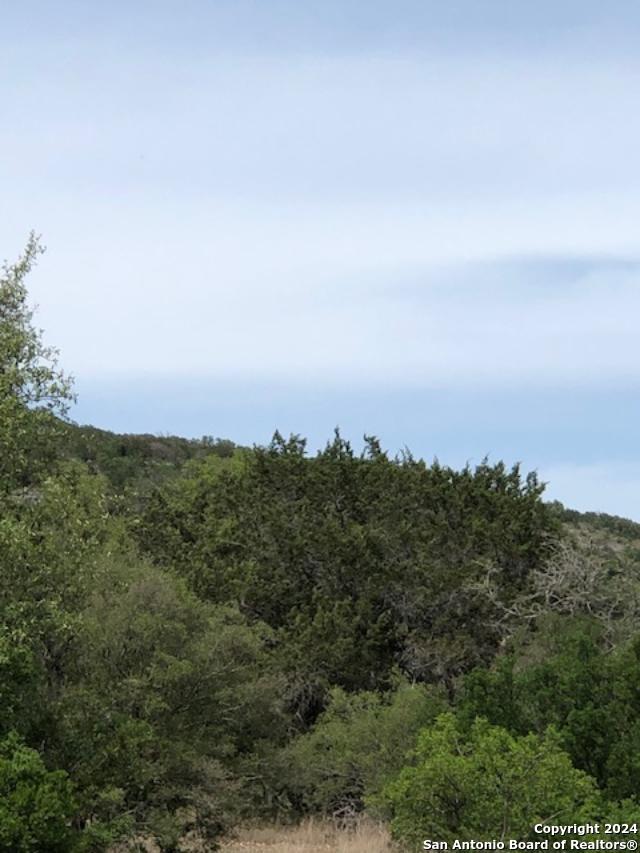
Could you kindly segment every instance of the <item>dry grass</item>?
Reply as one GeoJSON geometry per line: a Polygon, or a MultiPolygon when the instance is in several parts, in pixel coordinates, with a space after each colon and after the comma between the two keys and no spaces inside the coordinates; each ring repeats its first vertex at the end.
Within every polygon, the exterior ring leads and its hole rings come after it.
{"type": "Polygon", "coordinates": [[[249,829],[238,832],[235,838],[222,844],[220,853],[389,853],[396,850],[385,827],[372,822],[363,822],[349,830],[335,828],[330,822],[308,821],[296,827],[277,826],[249,829]]]}

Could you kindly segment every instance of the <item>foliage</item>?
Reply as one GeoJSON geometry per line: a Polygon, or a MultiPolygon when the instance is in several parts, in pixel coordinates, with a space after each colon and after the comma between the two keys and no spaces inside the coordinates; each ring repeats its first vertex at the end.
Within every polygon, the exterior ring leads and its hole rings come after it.
{"type": "Polygon", "coordinates": [[[582,621],[567,622],[556,619],[547,624],[539,639],[520,653],[501,659],[493,669],[474,672],[466,680],[459,704],[459,715],[468,725],[478,716],[485,716],[493,723],[504,726],[514,733],[542,732],[551,724],[558,730],[563,746],[577,767],[591,774],[611,799],[640,798],[640,700],[637,689],[640,678],[640,638],[606,654],[599,641],[602,631],[593,623],[582,621]]]}
{"type": "Polygon", "coordinates": [[[70,382],[58,367],[56,350],[43,344],[40,331],[33,326],[33,310],[28,306],[25,279],[42,251],[38,238],[32,233],[21,258],[14,265],[4,264],[0,273],[0,494],[16,488],[28,486],[52,460],[57,422],[53,415],[65,415],[68,404],[72,398],[70,382]]]}
{"type": "Polygon", "coordinates": [[[133,490],[138,495],[147,493],[154,487],[175,476],[186,463],[211,458],[220,461],[231,459],[238,448],[231,441],[204,436],[200,439],[186,439],[174,436],[165,436],[118,434],[88,426],[65,424],[61,452],[65,457],[82,460],[91,472],[103,475],[112,489],[117,493],[133,490]]]}
{"type": "Polygon", "coordinates": [[[51,709],[58,688],[65,678],[64,661],[78,631],[82,612],[98,575],[109,571],[109,564],[117,552],[124,559],[131,559],[121,521],[108,516],[100,479],[89,476],[77,463],[42,481],[36,501],[6,500],[0,524],[0,670],[4,677],[1,692],[5,700],[0,715],[1,732],[14,727],[36,744],[48,738],[52,724],[51,709]]]}
{"type": "Polygon", "coordinates": [[[250,618],[265,622],[275,630],[283,667],[289,673],[290,701],[302,721],[312,720],[321,708],[329,685],[338,685],[349,691],[387,689],[397,665],[413,679],[453,681],[458,674],[492,658],[501,637],[489,625],[489,604],[473,591],[488,562],[496,568],[502,594],[509,596],[526,586],[528,575],[549,553],[548,539],[555,523],[540,498],[543,489],[533,473],[522,479],[519,469],[485,463],[472,470],[454,471],[435,463],[430,466],[407,455],[391,460],[371,437],[360,456],[337,432],[334,440],[314,457],[307,456],[303,439],[275,437],[270,446],[245,453],[237,466],[211,475],[205,466],[153,494],[135,531],[140,545],[158,564],[175,567],[188,579],[197,594],[215,602],[236,604],[250,618]]]}
{"type": "Polygon", "coordinates": [[[257,739],[276,736],[279,723],[276,682],[269,674],[262,649],[267,636],[257,628],[249,629],[240,615],[199,602],[179,580],[157,570],[140,566],[134,570],[114,569],[96,584],[69,657],[66,683],[60,693],[55,715],[59,721],[57,760],[64,766],[74,766],[73,777],[78,785],[81,811],[86,822],[108,824],[127,813],[131,827],[147,827],[161,837],[194,829],[212,839],[226,826],[235,807],[231,800],[242,781],[231,781],[228,774],[240,755],[250,753],[257,739]]]}
{"type": "Polygon", "coordinates": [[[483,579],[476,587],[476,593],[490,605],[494,627],[505,639],[519,633],[524,626],[533,631],[537,630],[536,623],[553,615],[565,615],[571,618],[586,617],[598,623],[604,641],[612,647],[636,634],[640,613],[640,558],[627,548],[615,548],[575,531],[554,543],[547,559],[530,573],[528,588],[508,599],[500,587],[500,578],[495,567],[489,567],[483,579]]]}
{"type": "Polygon", "coordinates": [[[292,779],[292,789],[304,809],[345,819],[363,810],[365,799],[379,794],[386,782],[402,768],[406,755],[413,747],[419,730],[431,722],[446,706],[445,699],[430,687],[402,683],[389,697],[374,693],[347,694],[341,689],[333,689],[327,707],[311,731],[297,738],[285,752],[292,779]]]}
{"type": "Polygon", "coordinates": [[[66,773],[60,770],[52,771],[47,770],[38,752],[25,746],[17,735],[11,733],[0,742],[0,852],[5,853],[68,853],[79,848],[80,835],[71,827],[76,808],[71,785],[66,773]]]}
{"type": "Polygon", "coordinates": [[[551,507],[561,520],[576,526],[580,525],[588,527],[591,531],[598,530],[603,530],[621,539],[632,540],[640,540],[640,524],[629,519],[600,512],[580,512],[564,507],[559,501],[554,501],[551,507]]]}
{"type": "Polygon", "coordinates": [[[419,737],[414,766],[405,767],[386,790],[385,795],[393,815],[392,830],[396,836],[417,846],[426,838],[451,842],[455,840],[531,839],[534,824],[552,819],[557,823],[585,823],[598,817],[600,804],[599,792],[593,779],[583,772],[574,768],[569,757],[561,748],[559,736],[551,728],[541,735],[514,736],[503,729],[478,718],[467,734],[462,733],[454,716],[449,713],[439,717],[433,726],[424,730],[419,737]]]}
{"type": "Polygon", "coordinates": [[[19,730],[25,733],[29,732],[39,717],[38,710],[41,706],[44,693],[45,673],[42,667],[36,659],[30,638],[23,630],[14,629],[4,623],[0,628],[0,737],[13,730],[19,730]]]}

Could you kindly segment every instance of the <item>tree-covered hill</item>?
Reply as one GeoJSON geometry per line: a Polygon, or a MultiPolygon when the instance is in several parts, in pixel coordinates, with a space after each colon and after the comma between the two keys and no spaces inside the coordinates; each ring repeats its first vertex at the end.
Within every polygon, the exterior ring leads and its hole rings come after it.
{"type": "Polygon", "coordinates": [[[625,540],[636,543],[640,543],[640,523],[629,519],[601,512],[580,512],[558,505],[559,514],[562,520],[575,526],[581,527],[594,533],[601,531],[606,536],[610,536],[612,541],[620,541],[625,540]]]}
{"type": "MultiPolygon", "coordinates": [[[[191,438],[161,434],[119,433],[89,425],[83,425],[65,419],[61,424],[63,435],[59,449],[60,455],[84,462],[92,472],[103,474],[115,490],[148,482],[157,483],[178,473],[187,462],[203,460],[210,456],[228,460],[238,451],[247,450],[230,439],[210,436],[191,438]]],[[[557,500],[549,503],[561,522],[594,535],[602,533],[604,537],[608,536],[613,547],[625,541],[640,544],[640,522],[607,513],[590,511],[582,512],[566,507],[557,500]]]]}
{"type": "Polygon", "coordinates": [[[67,422],[63,428],[60,450],[62,456],[79,460],[86,464],[91,472],[104,475],[114,490],[121,491],[128,488],[143,491],[151,485],[158,484],[176,474],[184,464],[192,460],[200,460],[210,456],[226,460],[232,456],[237,446],[230,440],[205,436],[199,439],[188,439],[175,436],[144,434],[119,434],[92,426],[75,424],[67,422]]]}

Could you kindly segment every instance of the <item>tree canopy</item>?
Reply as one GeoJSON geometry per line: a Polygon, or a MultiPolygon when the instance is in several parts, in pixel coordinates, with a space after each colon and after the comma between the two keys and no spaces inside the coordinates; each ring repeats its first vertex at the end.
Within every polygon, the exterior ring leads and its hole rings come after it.
{"type": "Polygon", "coordinates": [[[55,416],[66,415],[72,396],[71,380],[58,368],[57,351],[43,343],[41,333],[33,324],[33,311],[29,304],[25,280],[43,249],[37,237],[32,233],[21,258],[14,264],[4,264],[0,276],[0,489],[4,490],[27,485],[30,481],[52,457],[52,432],[56,426],[55,416]]]}

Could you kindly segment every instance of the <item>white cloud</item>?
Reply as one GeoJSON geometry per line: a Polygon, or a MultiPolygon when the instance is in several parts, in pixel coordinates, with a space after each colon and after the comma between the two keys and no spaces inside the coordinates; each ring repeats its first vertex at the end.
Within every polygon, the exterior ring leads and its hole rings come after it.
{"type": "MultiPolygon", "coordinates": [[[[63,348],[66,363],[84,376],[137,373],[304,378],[329,382],[398,382],[421,385],[460,384],[617,384],[640,380],[640,353],[637,347],[640,319],[640,276],[637,268],[600,260],[569,285],[548,263],[535,281],[536,262],[504,265],[499,261],[523,250],[528,258],[543,247],[577,253],[587,249],[577,223],[572,232],[559,226],[568,213],[561,204],[547,204],[547,215],[531,239],[531,217],[521,209],[476,208],[475,217],[468,210],[463,224],[451,208],[440,213],[360,207],[284,208],[222,206],[149,210],[132,203],[118,207],[74,209],[74,224],[66,218],[74,206],[65,204],[47,236],[51,249],[33,278],[33,288],[49,338],[63,348]]],[[[603,213],[602,227],[588,249],[630,254],[632,230],[609,226],[603,213]]],[[[585,202],[581,211],[584,221],[594,210],[585,202]]]]}
{"type": "Polygon", "coordinates": [[[52,74],[24,64],[19,93],[7,93],[0,169],[3,254],[13,255],[31,226],[43,232],[51,250],[32,281],[43,324],[71,367],[85,377],[137,373],[310,379],[331,382],[434,384],[622,384],[639,379],[637,273],[605,267],[568,289],[549,271],[538,289],[521,271],[505,284],[499,259],[523,256],[640,257],[638,176],[634,167],[640,140],[640,121],[635,104],[640,65],[624,59],[599,64],[574,55],[384,57],[364,54],[348,57],[187,55],[179,65],[147,50],[88,64],[88,48],[73,48],[65,64],[52,48],[47,55],[52,74]],[[419,280],[419,298],[406,298],[405,283],[419,280]]]}

